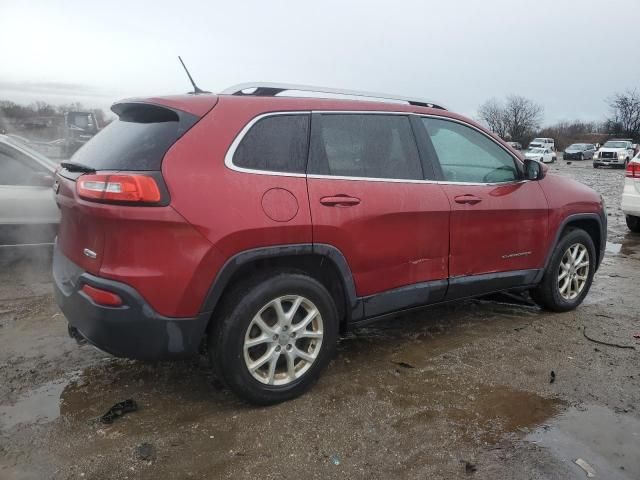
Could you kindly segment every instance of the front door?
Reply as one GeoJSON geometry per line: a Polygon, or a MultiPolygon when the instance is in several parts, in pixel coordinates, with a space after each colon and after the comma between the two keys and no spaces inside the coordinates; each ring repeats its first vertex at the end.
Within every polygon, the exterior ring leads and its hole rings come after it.
{"type": "Polygon", "coordinates": [[[365,314],[369,316],[393,310],[440,300],[445,294],[448,274],[449,224],[450,206],[444,191],[438,183],[426,181],[409,116],[378,113],[314,113],[312,117],[312,136],[307,180],[312,218],[314,244],[329,244],[339,249],[345,257],[352,271],[358,296],[371,298],[365,299],[365,314]],[[412,285],[409,291],[388,292],[412,285]]]}
{"type": "Polygon", "coordinates": [[[456,121],[435,117],[421,117],[438,160],[443,187],[452,206],[449,268],[451,279],[449,298],[467,296],[531,283],[544,263],[548,231],[548,204],[538,182],[522,180],[522,175],[516,159],[496,141],[472,126],[456,121]]]}

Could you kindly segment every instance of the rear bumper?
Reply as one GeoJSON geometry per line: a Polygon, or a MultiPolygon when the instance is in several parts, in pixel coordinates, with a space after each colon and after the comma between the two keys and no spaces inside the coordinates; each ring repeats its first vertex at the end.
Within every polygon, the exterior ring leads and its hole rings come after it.
{"type": "Polygon", "coordinates": [[[54,248],[53,265],[54,291],[56,300],[71,326],[76,328],[81,335],[98,348],[115,356],[137,359],[152,360],[183,358],[197,353],[210,317],[210,312],[202,313],[194,318],[177,318],[165,317],[155,312],[136,290],[125,284],[94,276],[84,271],[62,254],[56,244],[54,248]],[[84,284],[110,291],[119,295],[125,301],[122,307],[108,307],[95,304],[87,295],[80,291],[84,284]]]}

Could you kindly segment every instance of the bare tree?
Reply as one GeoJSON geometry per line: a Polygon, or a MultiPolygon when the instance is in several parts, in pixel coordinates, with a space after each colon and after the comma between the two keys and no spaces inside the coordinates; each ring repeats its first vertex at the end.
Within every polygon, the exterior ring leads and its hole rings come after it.
{"type": "Polygon", "coordinates": [[[505,121],[504,108],[497,99],[493,98],[480,105],[478,112],[478,116],[481,122],[485,124],[488,128],[501,138],[505,138],[507,134],[505,121]]]}
{"type": "Polygon", "coordinates": [[[524,97],[515,95],[510,95],[507,99],[504,109],[504,121],[506,125],[506,130],[513,140],[521,142],[531,133],[539,129],[542,119],[543,107],[524,97]]]}
{"type": "Polygon", "coordinates": [[[636,139],[640,138],[640,94],[635,90],[629,90],[624,93],[617,93],[610,99],[609,104],[612,112],[607,122],[607,126],[610,133],[636,139]]]}
{"type": "Polygon", "coordinates": [[[506,100],[505,105],[495,99],[491,99],[480,106],[478,113],[479,118],[490,129],[495,133],[502,138],[507,138],[524,144],[526,139],[530,138],[531,134],[539,128],[541,122],[543,109],[542,106],[522,96],[510,95],[506,100]]]}

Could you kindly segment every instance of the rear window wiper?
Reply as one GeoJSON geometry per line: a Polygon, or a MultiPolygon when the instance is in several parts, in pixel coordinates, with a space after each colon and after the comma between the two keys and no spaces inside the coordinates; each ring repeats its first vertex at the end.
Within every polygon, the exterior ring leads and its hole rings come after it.
{"type": "Polygon", "coordinates": [[[93,168],[79,163],[72,162],[60,162],[60,166],[71,172],[75,172],[92,173],[97,171],[93,168]]]}

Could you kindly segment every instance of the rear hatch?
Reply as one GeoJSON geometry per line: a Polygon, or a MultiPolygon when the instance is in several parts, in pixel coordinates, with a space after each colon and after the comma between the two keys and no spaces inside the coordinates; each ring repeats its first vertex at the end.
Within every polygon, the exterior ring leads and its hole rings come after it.
{"type": "Polygon", "coordinates": [[[99,274],[105,248],[114,229],[126,228],[127,220],[134,220],[142,208],[154,208],[168,205],[170,198],[161,174],[162,161],[166,151],[217,103],[217,96],[191,96],[153,99],[153,103],[139,100],[127,101],[115,104],[111,109],[118,117],[95,136],[63,164],[58,173],[56,198],[61,211],[61,220],[58,237],[58,245],[62,253],[83,269],[93,274],[99,274]]]}

